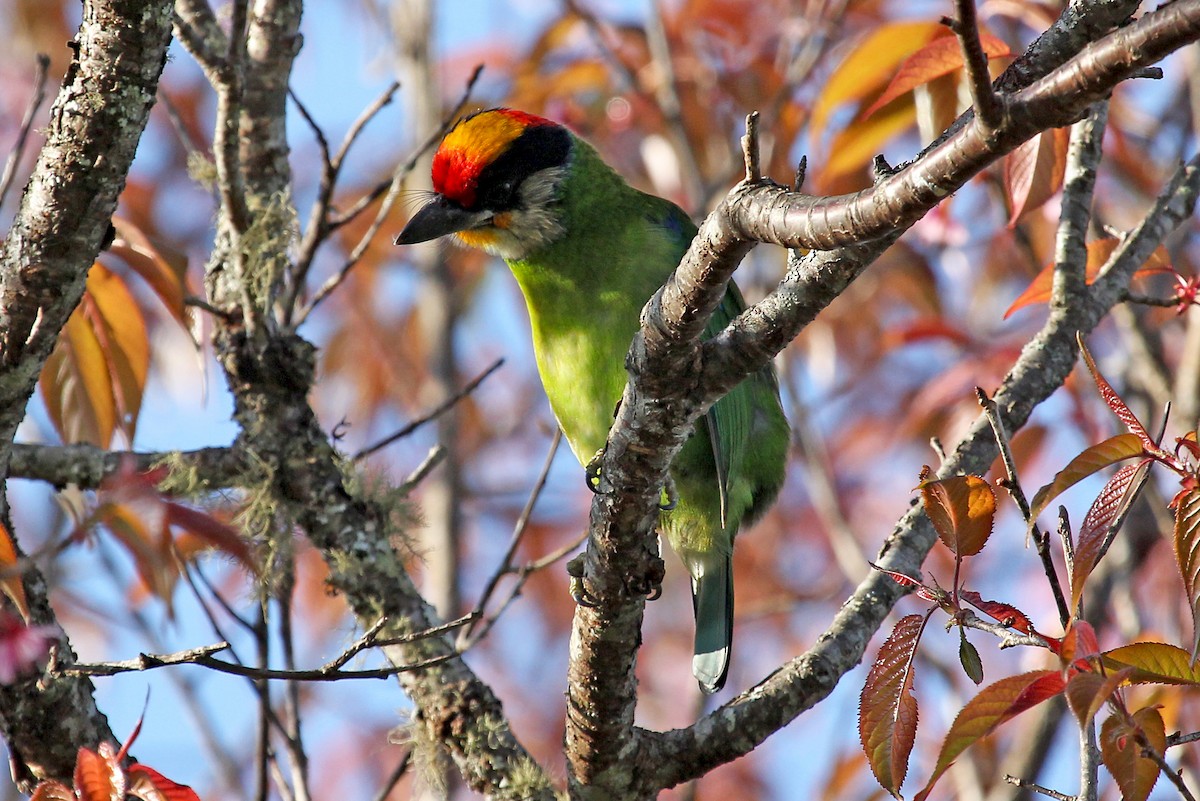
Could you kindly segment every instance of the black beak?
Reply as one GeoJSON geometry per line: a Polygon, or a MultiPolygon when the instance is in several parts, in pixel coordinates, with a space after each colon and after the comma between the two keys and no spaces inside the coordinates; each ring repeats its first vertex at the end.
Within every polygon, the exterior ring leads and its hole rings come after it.
{"type": "Polygon", "coordinates": [[[494,215],[489,211],[469,211],[449,201],[441,195],[437,195],[411,218],[399,235],[394,240],[395,245],[409,245],[427,241],[485,224],[494,215]]]}

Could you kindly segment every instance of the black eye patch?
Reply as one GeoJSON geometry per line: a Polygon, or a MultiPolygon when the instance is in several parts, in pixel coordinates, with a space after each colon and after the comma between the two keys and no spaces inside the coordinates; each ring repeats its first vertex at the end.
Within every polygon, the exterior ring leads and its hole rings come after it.
{"type": "Polygon", "coordinates": [[[556,125],[540,125],[530,127],[514,141],[508,149],[480,172],[477,187],[476,208],[502,211],[514,207],[517,199],[517,190],[523,180],[530,175],[544,169],[564,165],[570,150],[570,135],[566,129],[556,125]]]}

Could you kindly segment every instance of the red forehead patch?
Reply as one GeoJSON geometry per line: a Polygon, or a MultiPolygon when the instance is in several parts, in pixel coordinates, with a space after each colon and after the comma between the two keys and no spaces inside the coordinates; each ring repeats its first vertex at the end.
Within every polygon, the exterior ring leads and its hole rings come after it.
{"type": "Polygon", "coordinates": [[[555,125],[552,121],[526,112],[509,109],[491,109],[466,118],[446,135],[434,156],[432,166],[432,183],[435,191],[466,208],[471,208],[475,203],[479,176],[483,169],[501,155],[527,127],[543,125],[555,125]]]}

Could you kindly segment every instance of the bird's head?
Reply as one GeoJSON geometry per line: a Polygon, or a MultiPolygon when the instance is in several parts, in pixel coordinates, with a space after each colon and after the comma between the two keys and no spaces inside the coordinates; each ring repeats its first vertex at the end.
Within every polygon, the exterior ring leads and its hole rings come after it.
{"type": "Polygon", "coordinates": [[[433,198],[415,214],[395,240],[396,244],[415,244],[451,234],[463,244],[482,249],[508,259],[519,259],[560,237],[564,232],[558,204],[558,187],[566,173],[573,142],[572,133],[555,122],[517,110],[499,108],[478,112],[461,120],[444,138],[432,159],[433,198]]]}

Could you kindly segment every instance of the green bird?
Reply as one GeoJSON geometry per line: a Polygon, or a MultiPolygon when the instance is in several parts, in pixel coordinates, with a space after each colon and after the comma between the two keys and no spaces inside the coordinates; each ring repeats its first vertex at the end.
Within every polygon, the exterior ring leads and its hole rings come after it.
{"type": "MultiPolygon", "coordinates": [[[[410,220],[395,242],[408,245],[452,234],[461,243],[503,257],[520,286],[528,307],[537,366],[549,401],[567,441],[580,462],[589,466],[603,447],[626,382],[624,361],[645,303],[671,276],[698,229],[679,206],[631,187],[603,161],[591,145],[553,121],[512,109],[496,108],[466,116],[444,137],[431,163],[434,195],[410,220]]],[[[696,621],[693,673],[706,694],[720,690],[727,676],[733,627],[732,546],[740,526],[753,522],[771,505],[783,482],[789,433],[773,368],[768,367],[746,378],[703,417],[669,468],[676,491],[675,506],[661,513],[660,529],[690,572],[696,621]]],[[[704,333],[712,337],[746,307],[739,291],[732,283],[704,333]]]]}

